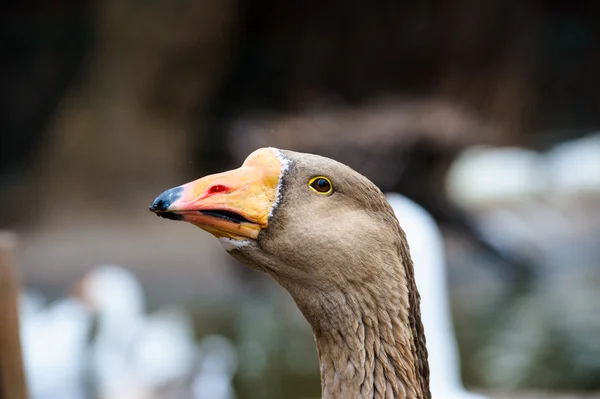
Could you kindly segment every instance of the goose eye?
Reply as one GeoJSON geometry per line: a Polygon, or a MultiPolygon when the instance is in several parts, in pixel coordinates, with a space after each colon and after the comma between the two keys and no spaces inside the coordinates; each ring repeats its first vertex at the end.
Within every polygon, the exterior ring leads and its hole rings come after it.
{"type": "Polygon", "coordinates": [[[319,194],[323,194],[327,195],[332,193],[332,186],[331,181],[327,178],[322,176],[318,176],[311,179],[309,185],[311,189],[319,194]]]}

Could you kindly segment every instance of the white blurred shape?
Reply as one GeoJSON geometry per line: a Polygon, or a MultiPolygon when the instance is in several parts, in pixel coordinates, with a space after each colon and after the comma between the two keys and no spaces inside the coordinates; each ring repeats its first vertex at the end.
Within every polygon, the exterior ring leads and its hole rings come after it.
{"type": "Polygon", "coordinates": [[[446,267],[443,238],[435,221],[427,211],[411,200],[399,194],[393,193],[386,193],[387,199],[392,206],[402,228],[406,233],[414,266],[415,278],[421,298],[421,316],[424,327],[429,357],[431,394],[433,399],[485,399],[484,396],[466,391],[462,384],[460,374],[460,361],[452,323],[446,279],[446,267]]]}
{"type": "Polygon", "coordinates": [[[236,396],[233,386],[232,381],[238,366],[238,361],[237,354],[232,344],[227,338],[216,335],[204,337],[199,346],[202,355],[202,359],[200,365],[200,369],[193,383],[193,391],[195,399],[234,399],[236,396]]]}
{"type": "Polygon", "coordinates": [[[130,366],[132,348],[143,325],[144,298],[142,288],[132,273],[122,267],[114,265],[103,265],[94,269],[83,278],[81,288],[81,299],[90,306],[97,316],[97,331],[91,350],[91,373],[100,398],[107,399],[114,399],[124,396],[126,391],[134,399],[145,397],[137,392],[141,389],[131,386],[140,384],[130,366]]]}
{"type": "Polygon", "coordinates": [[[465,208],[476,207],[484,207],[490,204],[518,201],[542,194],[548,189],[548,176],[544,169],[541,155],[534,151],[513,147],[505,147],[499,148],[493,147],[475,146],[464,151],[453,163],[446,178],[446,191],[451,199],[465,208]]]}
{"type": "Polygon", "coordinates": [[[544,154],[544,161],[551,178],[553,189],[557,195],[568,196],[579,194],[600,193],[600,133],[594,133],[582,138],[561,143],[555,146],[544,154]]]}
{"type": "Polygon", "coordinates": [[[26,290],[21,293],[19,305],[20,309],[20,326],[24,365],[30,397],[34,399],[60,398],[69,399],[82,399],[86,398],[85,388],[83,384],[86,364],[86,356],[88,337],[91,325],[91,316],[83,304],[72,298],[64,298],[51,303],[48,307],[44,307],[44,298],[36,291],[26,290]]]}
{"type": "Polygon", "coordinates": [[[98,327],[97,336],[93,343],[92,354],[92,371],[101,398],[110,399],[125,398],[138,399],[155,397],[154,393],[168,384],[180,382],[191,376],[197,361],[197,348],[195,344],[193,327],[190,319],[186,313],[178,309],[163,310],[151,315],[145,314],[145,303],[143,289],[133,274],[124,268],[114,265],[104,265],[95,269],[84,278],[82,285],[81,297],[98,315],[98,327]]]}
{"type": "Polygon", "coordinates": [[[184,311],[174,308],[161,310],[150,315],[146,318],[143,332],[136,341],[133,356],[133,363],[142,383],[148,386],[163,386],[171,382],[176,381],[190,374],[197,362],[198,350],[195,343],[193,326],[190,318],[184,311]]]}

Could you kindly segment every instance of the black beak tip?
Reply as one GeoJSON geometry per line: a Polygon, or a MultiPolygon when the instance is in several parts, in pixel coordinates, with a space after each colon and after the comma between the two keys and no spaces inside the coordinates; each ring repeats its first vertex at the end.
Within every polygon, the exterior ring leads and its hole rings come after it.
{"type": "Polygon", "coordinates": [[[149,207],[149,211],[154,212],[160,212],[163,207],[163,202],[157,198],[153,202],[149,207]]]}
{"type": "Polygon", "coordinates": [[[171,189],[167,190],[159,195],[152,203],[149,208],[150,211],[158,214],[160,213],[167,212],[171,205],[181,197],[181,193],[183,192],[183,188],[179,186],[171,189]]]}

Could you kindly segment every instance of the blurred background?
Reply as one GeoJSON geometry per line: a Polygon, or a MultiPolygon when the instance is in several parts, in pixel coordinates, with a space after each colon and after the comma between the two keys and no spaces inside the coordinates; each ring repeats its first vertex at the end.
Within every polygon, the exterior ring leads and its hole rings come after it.
{"type": "Polygon", "coordinates": [[[204,175],[235,167],[255,148],[269,146],[322,154],[344,162],[372,179],[384,191],[405,194],[429,211],[444,233],[449,295],[465,386],[497,398],[576,393],[582,397],[600,391],[600,72],[600,5],[589,2],[557,1],[477,1],[283,2],[272,0],[185,0],[141,2],[132,0],[47,0],[23,3],[9,0],[1,15],[0,32],[4,52],[0,68],[2,112],[0,135],[0,227],[18,233],[16,258],[23,287],[21,314],[25,355],[33,391],[43,398],[317,398],[320,390],[316,352],[310,329],[288,295],[266,276],[242,267],[229,257],[215,239],[191,225],[163,221],[148,212],[148,206],[159,192],[204,175]],[[136,331],[136,347],[112,343],[133,338],[108,336],[115,331],[136,331]]]}

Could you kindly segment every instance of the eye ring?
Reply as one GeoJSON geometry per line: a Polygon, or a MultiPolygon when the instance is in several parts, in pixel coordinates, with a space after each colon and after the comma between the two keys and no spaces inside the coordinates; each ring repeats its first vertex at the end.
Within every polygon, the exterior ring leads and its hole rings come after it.
{"type": "Polygon", "coordinates": [[[310,179],[309,183],[309,187],[316,193],[322,195],[330,195],[333,191],[333,187],[331,181],[327,177],[321,176],[317,176],[310,179]]]}

